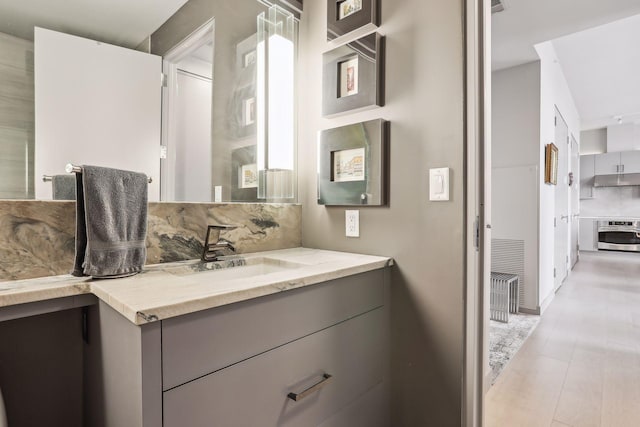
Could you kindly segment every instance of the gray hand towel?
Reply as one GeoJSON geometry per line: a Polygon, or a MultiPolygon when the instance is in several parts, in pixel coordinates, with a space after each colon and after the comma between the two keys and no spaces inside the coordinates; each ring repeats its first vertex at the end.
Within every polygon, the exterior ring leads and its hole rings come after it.
{"type": "Polygon", "coordinates": [[[52,182],[53,200],[76,200],[76,177],[67,173],[66,175],[54,175],[52,178],[52,182]]]}
{"type": "Polygon", "coordinates": [[[138,273],[142,270],[146,260],[147,201],[148,185],[147,178],[144,174],[94,166],[82,166],[83,173],[76,173],[77,206],[76,213],[76,250],[73,276],[91,276],[95,278],[112,278],[130,276],[138,273]]]}

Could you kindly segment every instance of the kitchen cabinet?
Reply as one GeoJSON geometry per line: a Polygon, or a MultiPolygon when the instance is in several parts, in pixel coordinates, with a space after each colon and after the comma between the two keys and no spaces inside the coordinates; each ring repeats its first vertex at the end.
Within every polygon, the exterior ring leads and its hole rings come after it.
{"type": "Polygon", "coordinates": [[[580,198],[583,199],[593,198],[593,188],[595,172],[595,161],[596,155],[581,155],[580,158],[580,198]]]}
{"type": "Polygon", "coordinates": [[[595,175],[608,175],[622,173],[640,173],[640,150],[636,151],[616,152],[595,155],[595,175]]]}
{"type": "Polygon", "coordinates": [[[286,426],[331,425],[364,425],[374,418],[379,426],[388,425],[388,271],[379,269],[314,285],[136,326],[103,302],[90,312],[87,356],[89,401],[85,412],[92,414],[86,425],[117,426],[198,426],[279,425],[286,426]],[[293,400],[293,394],[303,395],[298,401],[293,400]]]}
{"type": "Polygon", "coordinates": [[[597,251],[597,243],[598,239],[597,230],[597,219],[580,218],[579,227],[580,225],[579,236],[579,247],[580,251],[597,251]]]}

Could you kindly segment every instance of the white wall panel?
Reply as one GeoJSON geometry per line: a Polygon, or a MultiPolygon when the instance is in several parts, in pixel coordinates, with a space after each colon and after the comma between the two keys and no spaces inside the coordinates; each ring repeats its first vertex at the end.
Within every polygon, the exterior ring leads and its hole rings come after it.
{"type": "MultiPolygon", "coordinates": [[[[159,199],[159,164],[161,89],[160,85],[161,57],[44,29],[35,28],[35,99],[36,133],[35,168],[36,176],[62,174],[67,163],[96,165],[143,172],[155,179],[149,188],[149,200],[154,201],[159,199]]],[[[36,199],[51,199],[51,185],[36,179],[36,199]]]]}

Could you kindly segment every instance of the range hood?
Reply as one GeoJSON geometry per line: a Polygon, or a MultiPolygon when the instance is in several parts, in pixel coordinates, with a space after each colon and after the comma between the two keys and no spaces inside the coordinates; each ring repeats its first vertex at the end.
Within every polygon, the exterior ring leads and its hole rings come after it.
{"type": "Polygon", "coordinates": [[[640,186],[640,173],[631,173],[627,174],[622,174],[600,175],[595,176],[594,179],[593,187],[610,187],[633,186],[640,186]]]}

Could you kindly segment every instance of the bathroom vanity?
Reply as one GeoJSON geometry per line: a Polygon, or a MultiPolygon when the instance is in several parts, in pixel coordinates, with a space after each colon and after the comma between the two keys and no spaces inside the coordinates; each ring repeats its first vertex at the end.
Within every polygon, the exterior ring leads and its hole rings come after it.
{"type": "MultiPolygon", "coordinates": [[[[84,355],[85,425],[116,426],[311,426],[388,425],[388,373],[389,367],[388,320],[388,268],[393,262],[387,258],[299,248],[259,253],[216,263],[186,262],[152,266],[144,273],[130,278],[98,281],[66,277],[69,285],[62,278],[45,280],[30,290],[29,298],[38,301],[38,296],[77,291],[79,296],[97,296],[97,302],[85,308],[84,355]],[[47,280],[55,289],[46,290],[47,280]]],[[[13,293],[14,301],[20,291],[17,287],[13,292],[0,291],[0,305],[13,293]]],[[[23,282],[22,289],[27,294],[28,286],[23,282]]]]}

